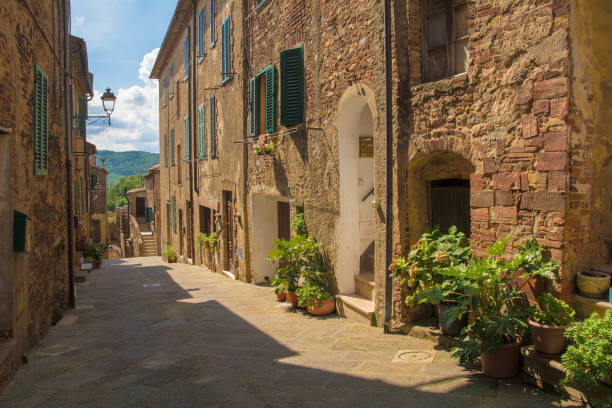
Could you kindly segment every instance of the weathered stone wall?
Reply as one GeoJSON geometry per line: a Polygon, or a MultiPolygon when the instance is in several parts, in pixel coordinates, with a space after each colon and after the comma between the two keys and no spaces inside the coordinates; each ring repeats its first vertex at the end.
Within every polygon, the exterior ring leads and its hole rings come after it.
{"type": "Polygon", "coordinates": [[[107,176],[108,172],[103,168],[96,167],[90,166],[90,175],[97,175],[97,183],[101,188],[101,189],[93,191],[93,212],[97,214],[107,214],[107,176]]]}
{"type": "Polygon", "coordinates": [[[3,255],[2,282],[9,282],[8,290],[1,290],[0,297],[2,320],[4,326],[0,328],[1,337],[8,335],[15,340],[14,351],[4,367],[0,367],[0,388],[18,364],[21,354],[29,350],[61,316],[67,306],[69,294],[68,277],[68,250],[66,174],[66,136],[64,108],[67,99],[63,87],[64,28],[63,21],[63,1],[27,1],[29,11],[24,3],[16,1],[3,2],[0,13],[0,126],[11,129],[10,133],[0,134],[3,148],[0,152],[0,161],[10,163],[10,168],[3,168],[3,172],[9,171],[8,184],[2,183],[1,191],[4,205],[0,206],[0,219],[10,220],[0,233],[0,251],[3,255]],[[34,125],[33,121],[34,99],[34,65],[39,65],[49,78],[48,109],[48,175],[34,175],[34,125]],[[26,252],[12,252],[13,209],[29,216],[26,252]]]}
{"type": "MultiPolygon", "coordinates": [[[[568,139],[569,75],[569,5],[567,1],[530,1],[522,0],[469,2],[469,46],[470,59],[468,72],[434,82],[422,83],[421,0],[409,0],[404,15],[396,16],[400,23],[409,22],[395,45],[408,56],[406,78],[400,67],[396,86],[399,115],[398,151],[399,231],[402,252],[406,252],[430,224],[427,181],[437,179],[469,176],[471,183],[471,238],[475,252],[480,254],[489,244],[509,233],[515,248],[526,238],[534,236],[560,261],[564,260],[565,215],[567,210],[566,193],[569,180],[568,139]],[[439,154],[449,152],[458,160],[451,170],[447,168],[449,160],[438,161],[439,154]],[[421,174],[424,168],[430,173],[425,179],[421,174]]],[[[569,285],[564,279],[563,288],[566,293],[569,285]]]]}

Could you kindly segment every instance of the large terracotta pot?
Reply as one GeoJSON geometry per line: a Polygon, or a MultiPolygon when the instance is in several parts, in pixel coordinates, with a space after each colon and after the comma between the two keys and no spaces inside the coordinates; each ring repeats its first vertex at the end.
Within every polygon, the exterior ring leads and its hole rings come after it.
{"type": "Polygon", "coordinates": [[[610,275],[601,272],[591,271],[579,271],[577,275],[577,286],[582,296],[593,298],[605,298],[610,287],[610,275]]]}
{"type": "Polygon", "coordinates": [[[483,372],[487,375],[494,378],[508,378],[516,376],[519,372],[519,364],[520,346],[517,342],[512,344],[503,344],[498,350],[491,352],[482,352],[480,358],[483,372]]]}
{"type": "Polygon", "coordinates": [[[335,310],[335,301],[333,297],[329,297],[331,298],[325,300],[316,302],[313,306],[308,306],[307,311],[313,315],[317,315],[318,316],[323,315],[327,315],[331,313],[335,310]]]}
{"type": "Polygon", "coordinates": [[[283,289],[283,291],[276,293],[278,303],[279,302],[285,302],[286,300],[286,293],[283,289]]]}
{"type": "Polygon", "coordinates": [[[565,344],[565,329],[570,325],[560,326],[548,326],[539,324],[529,319],[529,324],[534,345],[536,351],[546,356],[555,357],[561,353],[565,344]]]}
{"type": "Polygon", "coordinates": [[[297,307],[298,305],[298,300],[297,296],[295,292],[287,291],[286,294],[286,301],[292,304],[293,307],[297,307]]]}
{"type": "Polygon", "coordinates": [[[440,303],[436,305],[438,316],[440,330],[445,334],[453,336],[458,336],[463,328],[467,325],[468,319],[467,313],[459,320],[455,320],[449,325],[446,324],[446,319],[442,317],[444,312],[448,310],[454,306],[447,304],[442,304],[440,303]]]}

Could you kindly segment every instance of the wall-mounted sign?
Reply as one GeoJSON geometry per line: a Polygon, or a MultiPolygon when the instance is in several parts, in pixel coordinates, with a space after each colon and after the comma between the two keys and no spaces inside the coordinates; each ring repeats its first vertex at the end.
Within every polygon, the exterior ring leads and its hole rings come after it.
{"type": "Polygon", "coordinates": [[[373,137],[361,136],[359,138],[359,157],[362,158],[372,158],[373,156],[373,137]]]}
{"type": "Polygon", "coordinates": [[[241,245],[237,245],[236,248],[236,253],[237,257],[241,262],[243,259],[243,247],[241,245]]]}

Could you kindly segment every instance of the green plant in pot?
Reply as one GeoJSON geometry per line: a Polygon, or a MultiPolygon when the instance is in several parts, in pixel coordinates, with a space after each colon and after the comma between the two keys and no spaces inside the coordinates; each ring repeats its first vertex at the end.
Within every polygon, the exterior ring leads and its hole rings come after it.
{"type": "Polygon", "coordinates": [[[466,315],[456,319],[449,310],[457,303],[458,296],[462,293],[463,279],[460,275],[467,270],[467,265],[472,256],[471,253],[469,239],[462,232],[458,232],[456,227],[452,226],[445,235],[436,228],[423,234],[417,243],[413,246],[407,256],[395,259],[389,268],[393,274],[407,290],[406,304],[411,307],[424,303],[434,304],[437,308],[441,329],[445,334],[458,335],[461,329],[466,323],[466,315]]]}
{"type": "Polygon", "coordinates": [[[89,258],[94,259],[94,263],[97,267],[98,266],[102,263],[103,253],[102,248],[97,245],[93,244],[88,244],[83,253],[84,258],[89,258]]]}
{"type": "Polygon", "coordinates": [[[547,357],[555,357],[561,353],[565,344],[565,330],[574,322],[574,310],[562,300],[558,299],[549,293],[545,294],[537,298],[537,305],[533,310],[528,323],[530,328],[532,337],[536,351],[540,354],[547,357]]]}
{"type": "Polygon", "coordinates": [[[169,246],[162,252],[162,259],[169,263],[175,263],[177,259],[177,255],[175,250],[173,247],[169,246]]]}
{"type": "Polygon", "coordinates": [[[463,289],[452,312],[457,318],[470,310],[476,315],[474,322],[464,328],[460,346],[454,350],[454,354],[460,357],[462,363],[474,361],[479,357],[484,373],[495,378],[508,378],[518,374],[519,364],[519,343],[526,333],[529,308],[523,293],[516,284],[512,276],[520,267],[521,262],[518,256],[508,262],[503,260],[503,256],[508,238],[507,236],[487,249],[488,256],[476,259],[470,263],[465,274],[466,279],[463,289]]]}
{"type": "Polygon", "coordinates": [[[277,276],[273,279],[272,279],[271,283],[274,289],[274,292],[277,296],[277,301],[282,302],[286,301],[286,293],[288,289],[288,282],[284,279],[281,278],[277,276]]]}
{"type": "Polygon", "coordinates": [[[581,322],[577,322],[572,326],[567,328],[565,332],[569,343],[567,349],[560,359],[565,369],[565,377],[561,382],[566,385],[572,385],[586,392],[592,407],[599,407],[611,406],[605,404],[612,404],[612,395],[597,392],[598,384],[602,382],[612,386],[612,309],[607,309],[603,317],[594,312],[589,318],[581,322]]]}
{"type": "Polygon", "coordinates": [[[279,266],[276,271],[277,277],[287,282],[287,301],[291,302],[294,306],[298,306],[297,296],[295,293],[298,287],[298,281],[302,273],[312,267],[313,262],[315,257],[318,252],[319,244],[315,242],[314,238],[310,236],[296,235],[289,240],[279,239],[275,240],[276,247],[269,252],[268,259],[273,262],[279,262],[279,266]]]}

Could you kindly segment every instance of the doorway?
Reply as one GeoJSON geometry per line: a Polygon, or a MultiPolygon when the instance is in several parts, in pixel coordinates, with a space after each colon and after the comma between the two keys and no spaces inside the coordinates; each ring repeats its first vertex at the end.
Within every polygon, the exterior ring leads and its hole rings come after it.
{"type": "Polygon", "coordinates": [[[375,199],[374,146],[374,116],[365,95],[368,91],[362,90],[347,99],[343,98],[339,112],[338,135],[340,192],[340,213],[337,240],[343,244],[339,246],[337,282],[340,293],[355,293],[355,277],[359,276],[367,281],[374,281],[375,235],[376,228],[375,210],[371,202],[375,199]]]}
{"type": "Polygon", "coordinates": [[[183,249],[184,245],[183,241],[184,237],[184,231],[183,214],[183,210],[179,208],[179,253],[182,257],[183,253],[183,249]]]}
{"type": "Polygon", "coordinates": [[[171,211],[171,207],[170,203],[166,203],[166,246],[170,246],[172,241],[171,238],[171,222],[172,218],[171,211]]]}
{"type": "Polygon", "coordinates": [[[470,232],[470,185],[469,180],[463,179],[446,179],[430,181],[430,200],[431,222],[432,226],[439,226],[441,232],[445,233],[452,225],[456,226],[458,231],[465,233],[469,238],[470,232]]]}
{"type": "Polygon", "coordinates": [[[224,246],[223,269],[230,272],[233,270],[234,248],[234,233],[233,224],[234,226],[233,193],[230,191],[223,190],[223,226],[224,246]]]}
{"type": "Polygon", "coordinates": [[[146,206],[145,197],[136,197],[136,218],[142,218],[146,217],[146,206]]]}

